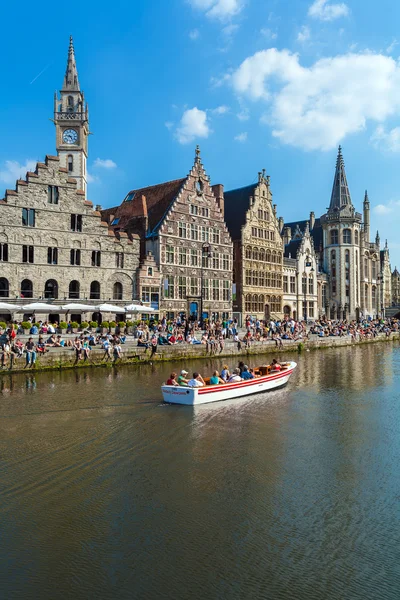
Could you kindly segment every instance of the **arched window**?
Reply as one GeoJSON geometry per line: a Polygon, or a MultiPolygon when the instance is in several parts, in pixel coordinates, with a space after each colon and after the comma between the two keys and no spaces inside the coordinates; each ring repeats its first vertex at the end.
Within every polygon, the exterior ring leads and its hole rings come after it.
{"type": "Polygon", "coordinates": [[[73,112],[74,106],[74,100],[73,96],[68,96],[67,105],[68,103],[68,112],[73,112]]]}
{"type": "MultiPolygon", "coordinates": [[[[265,283],[265,273],[264,271],[260,271],[259,274],[259,285],[260,287],[264,287],[265,283]]],[[[264,310],[263,308],[262,310],[264,310]]]]}
{"type": "Polygon", "coordinates": [[[254,294],[252,298],[252,309],[251,307],[252,312],[257,312],[258,308],[258,298],[257,294],[254,294]]]}
{"type": "Polygon", "coordinates": [[[330,244],[338,244],[338,230],[336,229],[332,229],[330,233],[330,244]]]}
{"type": "Polygon", "coordinates": [[[251,259],[252,257],[252,251],[251,247],[246,247],[245,255],[247,259],[251,259]]]}
{"type": "Polygon", "coordinates": [[[100,283],[97,281],[93,281],[90,286],[90,299],[100,299],[100,283]]]}
{"type": "Polygon", "coordinates": [[[265,302],[264,299],[264,295],[260,294],[262,295],[259,295],[258,304],[258,312],[259,312],[263,313],[264,311],[265,302]]]}
{"type": "Polygon", "coordinates": [[[24,298],[33,298],[33,286],[32,281],[28,279],[24,279],[21,283],[21,297],[24,298]]]}
{"type": "Polygon", "coordinates": [[[147,275],[149,276],[153,276],[153,269],[152,267],[148,267],[148,271],[147,275]]]}
{"type": "Polygon", "coordinates": [[[310,274],[309,277],[309,282],[308,280],[309,288],[309,293],[310,295],[314,295],[314,278],[312,274],[310,274]]]}
{"type": "Polygon", "coordinates": [[[253,260],[258,260],[259,258],[258,248],[253,248],[253,260]]]}
{"type": "Polygon", "coordinates": [[[274,251],[273,250],[271,258],[272,262],[272,263],[276,263],[276,252],[274,251]]]}
{"type": "Polygon", "coordinates": [[[376,307],[376,287],[374,286],[372,286],[372,299],[371,297],[372,303],[372,309],[375,309],[376,307]]]}
{"type": "Polygon", "coordinates": [[[123,287],[121,283],[119,282],[115,282],[113,288],[113,299],[116,300],[122,300],[123,298],[123,287]]]}
{"type": "Polygon", "coordinates": [[[347,228],[343,230],[343,243],[346,244],[351,244],[351,230],[347,228]]]}
{"type": "Polygon", "coordinates": [[[68,172],[72,172],[73,170],[73,157],[72,155],[68,155],[68,172]]]}
{"type": "Polygon", "coordinates": [[[254,270],[253,272],[252,281],[252,285],[254,286],[258,286],[258,271],[254,270]]]}
{"type": "Polygon", "coordinates": [[[80,295],[80,283],[76,280],[74,280],[70,282],[69,287],[69,298],[72,299],[79,299],[80,295]]]}
{"type": "Polygon", "coordinates": [[[358,230],[355,230],[355,244],[358,245],[359,243],[359,234],[358,230]]]}
{"type": "Polygon", "coordinates": [[[265,261],[265,252],[264,248],[261,248],[259,254],[259,260],[263,262],[265,261]]]}
{"type": "Polygon", "coordinates": [[[245,299],[245,310],[247,313],[251,312],[251,296],[250,294],[246,294],[245,299]]]}
{"type": "Polygon", "coordinates": [[[271,262],[271,252],[268,248],[266,251],[266,262],[271,262]]]}
{"type": "Polygon", "coordinates": [[[57,299],[58,297],[58,284],[56,280],[50,279],[51,280],[47,280],[45,284],[44,295],[45,298],[50,298],[57,299]]]}
{"type": "Polygon", "coordinates": [[[0,297],[9,297],[9,283],[7,279],[5,278],[0,278],[0,297]]]}

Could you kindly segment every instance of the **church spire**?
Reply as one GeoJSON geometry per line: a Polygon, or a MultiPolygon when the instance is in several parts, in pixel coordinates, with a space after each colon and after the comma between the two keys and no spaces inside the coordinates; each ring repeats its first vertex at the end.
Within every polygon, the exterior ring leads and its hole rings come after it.
{"type": "Polygon", "coordinates": [[[80,91],[77,69],[76,64],[73,40],[72,36],[70,36],[70,40],[69,47],[67,64],[62,91],[80,91]]]}
{"type": "Polygon", "coordinates": [[[352,206],[352,203],[348,186],[341,146],[339,146],[336,164],[336,168],[329,211],[340,210],[345,205],[352,206]]]}

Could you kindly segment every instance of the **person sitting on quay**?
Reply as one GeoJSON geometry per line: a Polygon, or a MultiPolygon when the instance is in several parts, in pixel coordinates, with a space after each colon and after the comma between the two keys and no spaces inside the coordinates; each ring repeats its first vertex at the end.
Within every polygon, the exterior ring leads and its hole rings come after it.
{"type": "Polygon", "coordinates": [[[189,381],[187,378],[188,373],[186,370],[182,369],[180,374],[177,379],[177,381],[178,385],[183,386],[187,386],[189,381]]]}
{"type": "Polygon", "coordinates": [[[226,384],[225,383],[227,382],[225,380],[221,378],[218,371],[216,369],[210,379],[210,385],[226,384]]]}
{"type": "Polygon", "coordinates": [[[204,380],[201,375],[197,372],[194,372],[193,375],[192,379],[189,380],[187,384],[188,387],[201,387],[205,386],[205,384],[204,380]]]}
{"type": "Polygon", "coordinates": [[[37,354],[36,350],[36,346],[34,342],[32,337],[29,337],[29,338],[25,345],[26,357],[26,363],[25,368],[34,366],[36,362],[36,358],[37,354]]]}

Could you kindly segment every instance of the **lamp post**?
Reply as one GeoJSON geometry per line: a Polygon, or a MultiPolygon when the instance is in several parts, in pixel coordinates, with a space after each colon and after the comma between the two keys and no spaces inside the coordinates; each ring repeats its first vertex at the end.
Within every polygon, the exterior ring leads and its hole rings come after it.
{"type": "Polygon", "coordinates": [[[201,273],[200,308],[200,325],[202,329],[204,325],[203,312],[203,297],[204,289],[203,291],[204,277],[204,268],[206,261],[211,258],[212,254],[211,247],[207,241],[202,244],[202,256],[201,273]]]}

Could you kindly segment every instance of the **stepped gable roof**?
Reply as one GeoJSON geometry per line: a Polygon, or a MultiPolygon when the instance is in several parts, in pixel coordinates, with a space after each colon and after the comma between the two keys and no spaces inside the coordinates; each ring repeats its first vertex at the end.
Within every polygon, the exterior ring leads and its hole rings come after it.
{"type": "Polygon", "coordinates": [[[165,216],[185,182],[187,178],[183,178],[143,188],[132,190],[128,193],[124,200],[119,206],[107,209],[102,211],[103,217],[112,217],[119,220],[115,226],[119,229],[127,229],[131,220],[138,217],[148,217],[148,230],[153,233],[157,231],[161,224],[165,216]]]}
{"type": "Polygon", "coordinates": [[[246,221],[246,213],[250,206],[250,196],[254,196],[254,192],[259,183],[255,183],[248,186],[225,192],[224,193],[225,214],[224,215],[226,224],[232,239],[237,240],[241,238],[241,229],[246,221]]]}
{"type": "Polygon", "coordinates": [[[295,239],[297,240],[292,240],[290,243],[285,245],[284,250],[284,256],[285,258],[289,258],[289,257],[294,259],[297,257],[297,253],[300,246],[302,242],[302,239],[295,239]]]}
{"type": "MultiPolygon", "coordinates": [[[[314,228],[309,232],[313,240],[314,246],[315,251],[319,251],[320,247],[323,243],[323,231],[321,223],[320,218],[315,218],[314,228]]],[[[308,222],[309,225],[309,219],[300,221],[288,223],[284,223],[284,227],[291,227],[292,237],[295,233],[297,226],[304,235],[308,222]]]]}

